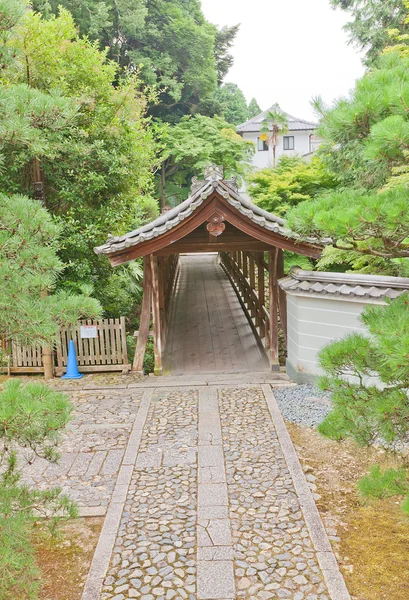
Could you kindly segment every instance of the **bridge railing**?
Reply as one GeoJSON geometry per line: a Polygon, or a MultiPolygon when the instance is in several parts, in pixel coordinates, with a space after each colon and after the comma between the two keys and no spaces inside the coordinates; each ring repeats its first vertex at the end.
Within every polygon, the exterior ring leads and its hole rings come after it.
{"type": "Polygon", "coordinates": [[[287,329],[286,302],[285,295],[278,285],[278,279],[284,276],[284,261],[282,249],[274,248],[266,253],[245,251],[227,252],[220,253],[221,264],[227,275],[239,299],[241,305],[246,314],[254,332],[266,349],[269,357],[271,368],[275,370],[279,368],[279,330],[282,329],[286,341],[287,329]]]}

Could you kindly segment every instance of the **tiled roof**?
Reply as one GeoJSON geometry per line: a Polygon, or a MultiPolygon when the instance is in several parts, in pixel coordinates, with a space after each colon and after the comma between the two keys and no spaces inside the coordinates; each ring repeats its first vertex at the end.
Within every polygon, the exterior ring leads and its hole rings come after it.
{"type": "MultiPolygon", "coordinates": [[[[174,208],[162,214],[152,222],[138,229],[119,237],[110,236],[105,244],[93,250],[98,254],[109,254],[120,251],[157,237],[175,227],[197,210],[214,191],[218,192],[226,201],[243,215],[250,219],[263,228],[294,240],[299,240],[298,236],[285,227],[283,219],[271,214],[252,203],[248,198],[239,194],[236,180],[223,180],[223,173],[221,168],[213,165],[205,170],[205,181],[199,181],[194,177],[191,193],[188,199],[174,208]]],[[[310,240],[311,243],[316,243],[316,240],[310,240]]]]}
{"type": "Polygon", "coordinates": [[[279,284],[282,289],[289,293],[317,294],[331,296],[381,299],[388,298],[393,299],[399,296],[406,291],[409,291],[409,278],[341,273],[315,272],[302,270],[298,267],[292,267],[289,276],[280,280],[279,284]]]}
{"type": "MultiPolygon", "coordinates": [[[[261,124],[265,119],[268,112],[273,112],[277,109],[277,105],[274,105],[270,108],[237,127],[237,133],[252,132],[259,132],[261,129],[261,124]]],[[[317,123],[312,122],[295,117],[287,113],[283,112],[287,119],[288,123],[288,130],[290,131],[313,130],[317,128],[317,123]]]]}

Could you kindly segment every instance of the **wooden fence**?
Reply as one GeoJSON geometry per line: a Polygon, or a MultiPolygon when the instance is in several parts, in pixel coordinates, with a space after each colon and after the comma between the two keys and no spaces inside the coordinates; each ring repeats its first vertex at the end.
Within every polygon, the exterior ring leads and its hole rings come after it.
{"type": "Polygon", "coordinates": [[[252,327],[254,331],[268,352],[271,368],[276,369],[279,365],[279,350],[278,346],[279,328],[281,328],[286,340],[287,330],[286,301],[285,295],[278,285],[278,279],[284,275],[283,251],[275,247],[269,253],[240,251],[228,253],[220,253],[221,265],[227,274],[252,327]]]}
{"type": "MultiPolygon", "coordinates": [[[[55,373],[59,376],[65,373],[68,358],[67,354],[69,341],[74,340],[80,372],[126,371],[131,369],[128,359],[126,339],[125,317],[115,319],[89,320],[79,321],[75,327],[60,329],[55,349],[54,358],[55,373]],[[81,338],[81,326],[96,326],[97,338],[81,338]]],[[[40,373],[44,372],[41,347],[28,347],[12,343],[11,352],[10,366],[2,369],[11,373],[40,373]]],[[[8,349],[6,344],[2,344],[4,349],[8,349]]]]}
{"type": "Polygon", "coordinates": [[[96,321],[89,320],[79,321],[77,326],[73,328],[62,328],[59,333],[59,340],[56,347],[57,362],[56,375],[64,374],[68,358],[67,353],[69,341],[74,340],[80,372],[96,372],[130,370],[131,366],[128,361],[126,338],[125,317],[115,319],[104,319],[96,321]],[[97,338],[81,338],[81,326],[97,326],[97,338]]]}

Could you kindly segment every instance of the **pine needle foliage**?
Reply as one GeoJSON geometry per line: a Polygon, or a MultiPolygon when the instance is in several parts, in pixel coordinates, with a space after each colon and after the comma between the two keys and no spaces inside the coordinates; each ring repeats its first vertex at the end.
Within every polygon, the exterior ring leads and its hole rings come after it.
{"type": "MultiPolygon", "coordinates": [[[[319,355],[320,366],[326,374],[320,379],[320,387],[331,392],[334,408],[319,427],[320,433],[339,442],[349,437],[362,446],[383,445],[387,451],[401,451],[409,441],[409,335],[409,295],[404,294],[385,306],[370,306],[363,312],[361,319],[367,330],[367,335],[352,334],[323,348],[319,355]]],[[[368,497],[382,497],[409,492],[409,470],[382,473],[375,468],[360,485],[360,491],[368,497]]]]}
{"type": "Polygon", "coordinates": [[[94,318],[100,315],[100,305],[96,300],[85,295],[80,296],[63,291],[51,294],[64,267],[57,255],[61,228],[43,207],[40,202],[21,195],[5,196],[0,194],[0,338],[12,340],[26,345],[35,344],[46,344],[55,339],[59,327],[73,325],[82,316],[94,318]]]}
{"type": "Polygon", "coordinates": [[[8,600],[13,597],[22,600],[37,600],[41,581],[40,572],[35,560],[35,554],[32,541],[34,528],[39,518],[43,518],[53,533],[61,517],[77,517],[77,511],[72,501],[61,493],[59,488],[43,491],[22,484],[20,468],[26,462],[31,463],[37,456],[55,463],[59,457],[57,446],[63,429],[69,421],[72,407],[65,395],[50,388],[43,383],[31,383],[24,385],[18,380],[9,380],[0,394],[0,580],[0,600],[8,600]]]}

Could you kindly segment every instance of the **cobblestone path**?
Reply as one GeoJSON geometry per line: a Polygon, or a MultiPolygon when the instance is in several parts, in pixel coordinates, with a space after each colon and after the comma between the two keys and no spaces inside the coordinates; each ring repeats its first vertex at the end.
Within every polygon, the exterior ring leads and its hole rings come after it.
{"type": "Polygon", "coordinates": [[[136,389],[122,393],[128,402],[127,414],[134,419],[134,406],[139,405],[100,538],[83,594],[83,600],[127,600],[134,597],[143,600],[232,600],[236,599],[261,600],[348,600],[349,596],[310,492],[269,385],[210,387],[145,389],[142,400],[136,389]]]}
{"type": "Polygon", "coordinates": [[[59,447],[62,455],[58,463],[50,465],[48,461],[27,454],[22,458],[27,460],[23,470],[23,481],[40,489],[58,486],[78,503],[81,515],[104,515],[110,501],[127,444],[139,407],[142,394],[141,390],[118,390],[110,389],[96,391],[74,390],[69,394],[74,405],[73,419],[70,423],[59,447]]]}

